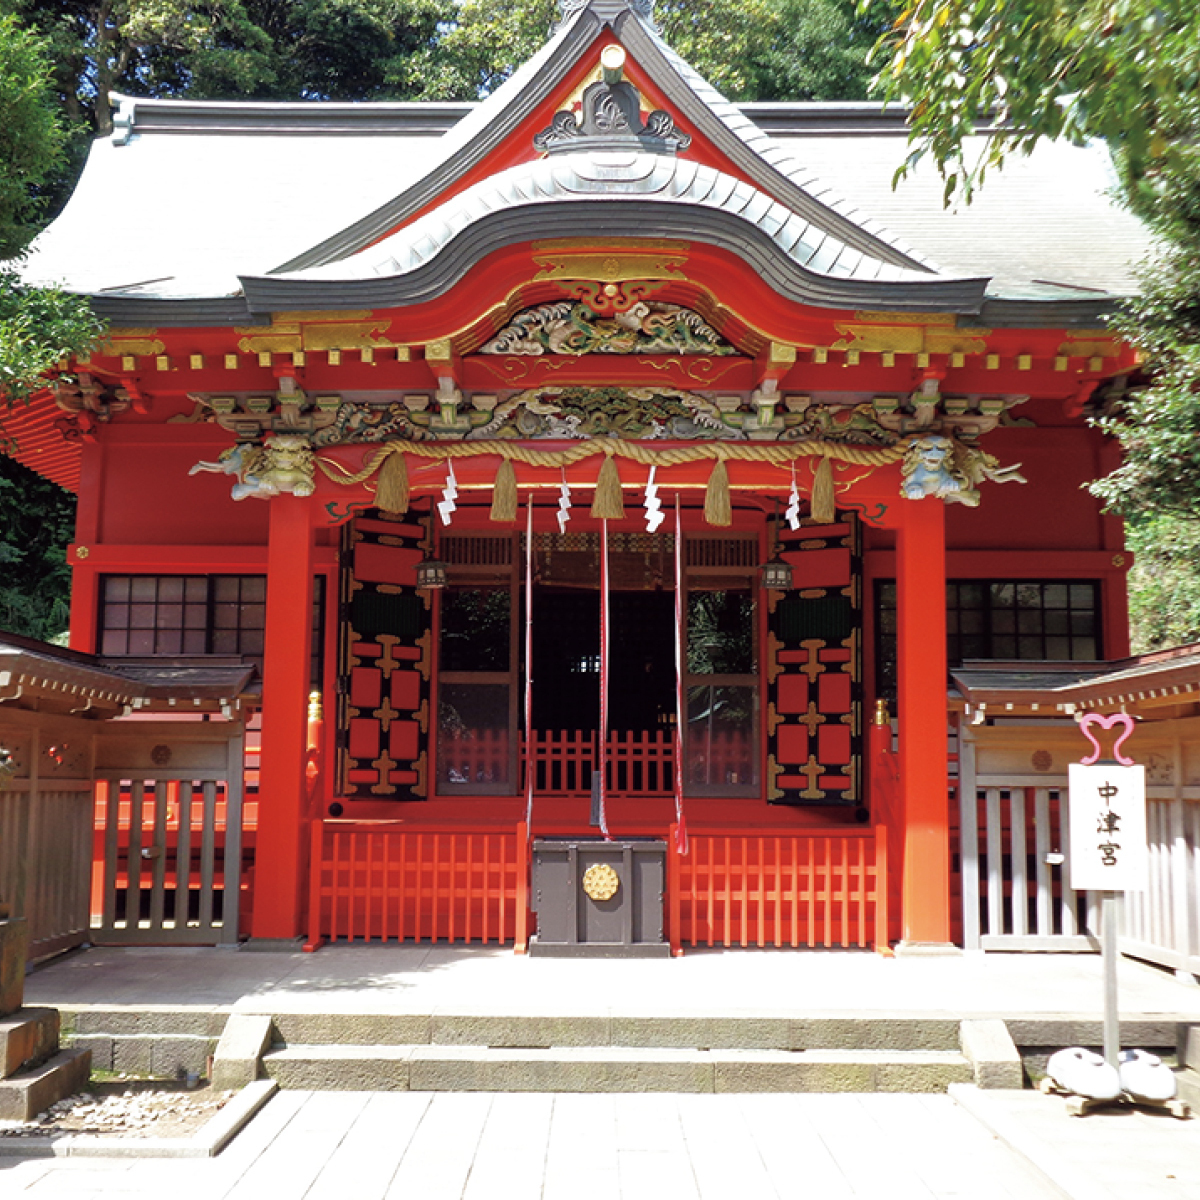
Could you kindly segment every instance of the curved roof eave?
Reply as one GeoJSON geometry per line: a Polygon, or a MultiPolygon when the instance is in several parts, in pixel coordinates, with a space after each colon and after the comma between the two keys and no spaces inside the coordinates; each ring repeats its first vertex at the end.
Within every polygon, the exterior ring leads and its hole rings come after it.
{"type": "Polygon", "coordinates": [[[727,100],[654,31],[628,12],[616,21],[616,29],[638,62],[651,73],[655,81],[683,117],[716,146],[759,187],[773,195],[797,213],[824,225],[830,232],[864,254],[910,270],[936,272],[937,266],[927,257],[906,244],[873,217],[859,210],[796,160],[788,150],[757,126],[742,108],[727,100]]]}
{"type": "Polygon", "coordinates": [[[904,270],[933,273],[937,267],[827,188],[684,62],[635,14],[625,9],[614,21],[603,20],[589,5],[572,16],[526,64],[446,135],[444,156],[403,193],[339,232],[274,268],[273,273],[283,274],[330,265],[351,256],[385,236],[448,189],[460,175],[497,147],[537,108],[605,26],[610,26],[685,118],[735,164],[757,188],[865,256],[904,270]]]}
{"type": "Polygon", "coordinates": [[[338,278],[327,268],[318,275],[242,277],[241,284],[250,309],[260,311],[320,308],[371,308],[411,306],[433,300],[449,291],[484,257],[515,243],[579,235],[581,228],[596,238],[615,237],[678,238],[682,227],[692,242],[703,242],[738,255],[771,289],[796,302],[819,307],[953,313],[977,317],[986,298],[987,278],[952,279],[903,273],[903,279],[823,275],[795,261],[759,226],[734,213],[693,203],[608,196],[601,198],[529,202],[487,214],[461,227],[431,254],[410,268],[371,278],[338,278]]]}
{"type": "MultiPolygon", "coordinates": [[[[407,274],[434,258],[469,225],[532,204],[572,205],[593,199],[622,204],[637,198],[678,208],[726,211],[766,234],[787,257],[814,274],[834,278],[929,281],[929,273],[909,271],[865,254],[735,176],[668,154],[647,153],[639,151],[574,152],[516,165],[478,182],[388,238],[347,259],[293,275],[342,279],[407,274]]],[[[692,226],[681,215],[677,236],[690,236],[692,226]]]]}
{"type": "Polygon", "coordinates": [[[537,54],[523,64],[493,93],[469,113],[442,137],[443,156],[421,177],[399,195],[347,227],[275,268],[278,273],[293,272],[336,262],[359,251],[390,232],[416,212],[432,202],[463,173],[503,143],[507,137],[543,103],[549,87],[574,64],[587,45],[598,35],[603,25],[586,7],[557,29],[537,54]]]}

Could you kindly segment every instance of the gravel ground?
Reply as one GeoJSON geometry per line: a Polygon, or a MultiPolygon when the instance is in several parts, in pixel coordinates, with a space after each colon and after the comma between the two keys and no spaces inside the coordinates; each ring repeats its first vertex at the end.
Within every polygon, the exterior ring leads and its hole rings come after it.
{"type": "Polygon", "coordinates": [[[89,1090],[65,1098],[29,1122],[0,1121],[0,1138],[36,1138],[69,1133],[121,1137],[187,1137],[193,1134],[237,1093],[230,1091],[214,1092],[205,1082],[190,1090],[184,1082],[118,1079],[91,1082],[89,1090]]]}

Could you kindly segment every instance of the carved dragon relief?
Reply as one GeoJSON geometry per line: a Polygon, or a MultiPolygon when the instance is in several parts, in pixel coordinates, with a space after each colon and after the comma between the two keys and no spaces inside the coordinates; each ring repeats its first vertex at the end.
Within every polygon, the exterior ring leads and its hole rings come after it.
{"type": "Polygon", "coordinates": [[[518,394],[497,405],[488,423],[466,434],[466,441],[502,438],[568,440],[611,436],[628,440],[664,439],[669,440],[730,440],[746,437],[736,424],[727,423],[726,417],[712,400],[692,393],[671,388],[592,388],[565,387],[535,389],[518,394]]]}
{"type": "Polygon", "coordinates": [[[639,301],[624,312],[616,312],[610,317],[600,317],[587,305],[569,300],[536,306],[521,313],[479,350],[482,354],[518,356],[608,354],[678,354],[724,356],[739,353],[695,312],[677,305],[653,301],[639,301]]]}
{"type": "MultiPolygon", "coordinates": [[[[668,387],[542,387],[497,395],[415,394],[377,402],[347,401],[336,395],[311,398],[295,386],[274,396],[218,397],[193,396],[195,413],[172,421],[212,421],[231,431],[238,441],[214,462],[198,462],[192,470],[234,475],[233,498],[312,494],[314,450],[333,446],[393,442],[577,441],[766,442],[835,446],[903,455],[901,495],[912,500],[926,496],[977,506],[981,482],[1024,482],[1018,465],[1003,467],[977,444],[980,435],[992,429],[1021,397],[942,397],[929,388],[905,398],[883,397],[857,404],[825,403],[799,394],[705,395],[668,387]]],[[[658,350],[665,343],[675,355],[736,353],[694,312],[673,305],[641,303],[604,321],[572,300],[523,312],[482,351],[507,355],[574,355],[596,351],[599,340],[613,353],[639,353],[642,347],[658,350]],[[586,349],[577,349],[579,338],[592,339],[586,349]]],[[[83,396],[66,392],[58,399],[68,411],[88,408],[83,396]]]]}

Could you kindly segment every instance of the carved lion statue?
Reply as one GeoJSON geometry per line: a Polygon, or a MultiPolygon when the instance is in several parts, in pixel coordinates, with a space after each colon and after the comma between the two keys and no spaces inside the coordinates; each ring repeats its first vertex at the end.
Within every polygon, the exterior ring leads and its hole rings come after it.
{"type": "Polygon", "coordinates": [[[1026,481],[1019,471],[1020,464],[1002,467],[994,456],[976,447],[966,445],[942,434],[930,434],[915,439],[910,443],[901,467],[902,477],[901,494],[907,499],[919,499],[930,496],[975,507],[980,503],[978,485],[986,480],[1001,483],[1026,481]]]}
{"type": "Polygon", "coordinates": [[[252,443],[240,443],[221,452],[216,462],[202,461],[192,467],[188,473],[211,472],[233,475],[237,480],[231,489],[232,499],[239,501],[248,497],[267,498],[282,494],[292,494],[303,497],[311,495],[315,491],[313,450],[306,436],[297,434],[274,434],[267,437],[261,447],[252,443]]]}

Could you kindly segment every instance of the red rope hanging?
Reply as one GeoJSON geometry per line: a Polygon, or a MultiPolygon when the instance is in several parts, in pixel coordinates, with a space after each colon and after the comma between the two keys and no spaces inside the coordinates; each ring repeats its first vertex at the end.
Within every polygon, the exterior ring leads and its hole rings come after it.
{"type": "Polygon", "coordinates": [[[525,571],[525,684],[524,705],[525,727],[526,821],[527,840],[532,837],[532,825],[534,786],[534,736],[532,728],[532,647],[533,553],[533,505],[531,492],[527,503],[525,571]]]}
{"type": "Polygon", "coordinates": [[[674,792],[676,823],[675,848],[680,855],[688,855],[688,835],[683,809],[683,731],[685,715],[684,668],[685,625],[683,593],[683,549],[679,497],[677,492],[675,498],[675,552],[674,559],[675,581],[675,654],[676,676],[676,718],[674,728],[674,792]]]}
{"type": "Polygon", "coordinates": [[[609,595],[608,518],[601,520],[600,589],[600,709],[597,756],[598,784],[598,817],[600,830],[605,840],[612,840],[607,824],[606,801],[607,779],[607,737],[609,722],[609,595]]]}

